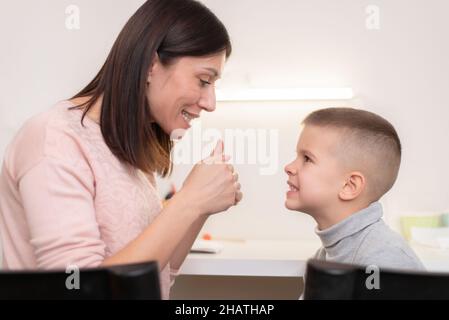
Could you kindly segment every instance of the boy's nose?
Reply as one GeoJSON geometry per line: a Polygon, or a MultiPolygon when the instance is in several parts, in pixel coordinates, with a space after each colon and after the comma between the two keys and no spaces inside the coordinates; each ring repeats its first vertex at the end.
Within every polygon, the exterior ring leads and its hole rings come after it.
{"type": "Polygon", "coordinates": [[[286,165],[284,169],[286,174],[290,176],[291,175],[295,175],[296,173],[296,169],[295,171],[294,165],[293,167],[291,163],[287,165],[286,165]]]}

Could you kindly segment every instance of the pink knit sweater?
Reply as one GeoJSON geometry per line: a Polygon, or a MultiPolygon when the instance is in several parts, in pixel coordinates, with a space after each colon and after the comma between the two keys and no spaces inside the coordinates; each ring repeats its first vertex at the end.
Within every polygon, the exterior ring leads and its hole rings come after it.
{"type": "MultiPolygon", "coordinates": [[[[71,264],[83,268],[98,267],[105,258],[115,254],[141,233],[161,211],[161,202],[155,184],[154,177],[149,179],[143,172],[119,161],[110,151],[103,139],[99,125],[88,117],[84,119],[84,128],[80,122],[82,110],[67,110],[73,105],[68,101],[62,101],[47,111],[28,120],[18,133],[7,149],[0,177],[0,231],[3,250],[3,269],[64,269],[71,264]]],[[[160,274],[163,299],[168,299],[170,285],[173,281],[176,271],[167,266],[160,274]]]]}

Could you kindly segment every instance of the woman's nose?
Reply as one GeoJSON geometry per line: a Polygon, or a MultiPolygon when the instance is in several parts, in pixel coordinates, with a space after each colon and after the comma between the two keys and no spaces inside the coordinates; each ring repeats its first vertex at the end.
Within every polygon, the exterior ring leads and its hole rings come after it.
{"type": "Polygon", "coordinates": [[[216,107],[216,103],[215,88],[211,87],[210,89],[203,93],[198,103],[199,106],[208,112],[212,112],[215,111],[216,107]]]}

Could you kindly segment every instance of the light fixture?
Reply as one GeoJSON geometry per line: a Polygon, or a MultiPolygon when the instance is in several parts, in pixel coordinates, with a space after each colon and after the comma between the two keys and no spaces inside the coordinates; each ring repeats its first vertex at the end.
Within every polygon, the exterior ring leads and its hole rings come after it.
{"type": "Polygon", "coordinates": [[[290,101],[313,100],[348,100],[353,98],[354,96],[352,88],[296,88],[274,89],[260,89],[217,89],[216,92],[217,101],[224,102],[251,101],[290,101]]]}

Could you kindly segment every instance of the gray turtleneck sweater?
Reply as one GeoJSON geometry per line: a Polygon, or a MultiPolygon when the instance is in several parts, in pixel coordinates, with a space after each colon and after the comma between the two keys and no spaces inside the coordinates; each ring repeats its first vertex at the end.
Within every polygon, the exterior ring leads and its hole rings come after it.
{"type": "Polygon", "coordinates": [[[320,238],[323,245],[316,254],[315,258],[323,260],[366,266],[371,265],[375,265],[380,268],[397,269],[406,269],[423,270],[424,266],[402,237],[390,229],[381,218],[383,214],[382,206],[379,202],[375,202],[366,208],[354,214],[335,225],[325,230],[319,231],[317,228],[316,233],[320,238]]]}

